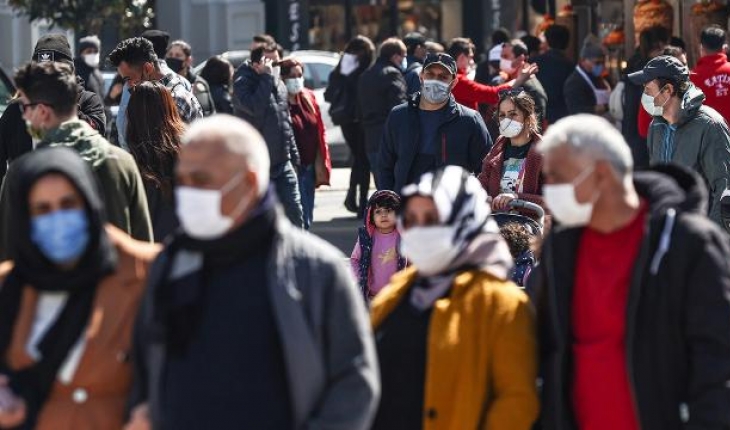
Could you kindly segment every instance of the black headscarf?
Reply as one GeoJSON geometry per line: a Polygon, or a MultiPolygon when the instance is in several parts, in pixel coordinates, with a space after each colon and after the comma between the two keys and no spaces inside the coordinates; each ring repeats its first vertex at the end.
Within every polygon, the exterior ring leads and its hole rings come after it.
{"type": "Polygon", "coordinates": [[[6,180],[9,199],[14,204],[9,209],[12,228],[10,239],[11,252],[14,257],[14,268],[0,289],[0,370],[10,376],[12,389],[26,401],[28,416],[22,428],[33,428],[37,417],[49,393],[61,365],[86,328],[99,281],[112,272],[116,266],[116,253],[104,229],[106,218],[103,201],[95,178],[86,163],[72,150],[65,148],[48,148],[31,152],[14,162],[6,180]],[[75,267],[69,270],[63,270],[49,260],[31,240],[31,222],[28,199],[32,187],[40,178],[53,173],[61,174],[72,183],[84,200],[89,224],[89,243],[85,252],[75,267]],[[27,285],[40,291],[68,292],[68,299],[58,318],[46,332],[38,345],[42,358],[35,365],[17,372],[10,371],[5,360],[20,306],[23,288],[27,285]]]}

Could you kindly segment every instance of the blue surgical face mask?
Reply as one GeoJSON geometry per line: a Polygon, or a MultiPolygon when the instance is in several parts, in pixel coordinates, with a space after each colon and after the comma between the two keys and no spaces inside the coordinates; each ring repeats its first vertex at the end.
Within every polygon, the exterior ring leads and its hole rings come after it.
{"type": "Polygon", "coordinates": [[[87,216],[84,210],[80,209],[60,210],[47,214],[36,216],[31,220],[31,238],[33,242],[48,259],[56,264],[65,264],[70,263],[80,258],[86,250],[90,236],[87,216]]]}
{"type": "Polygon", "coordinates": [[[605,67],[603,64],[598,64],[594,65],[591,72],[595,77],[599,77],[603,74],[605,67]]]}

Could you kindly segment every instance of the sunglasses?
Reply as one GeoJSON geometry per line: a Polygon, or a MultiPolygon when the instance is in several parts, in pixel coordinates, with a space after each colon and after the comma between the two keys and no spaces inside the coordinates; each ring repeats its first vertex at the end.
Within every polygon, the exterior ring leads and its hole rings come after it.
{"type": "Polygon", "coordinates": [[[518,87],[516,88],[512,88],[500,90],[498,93],[499,98],[502,99],[509,97],[515,97],[523,93],[524,89],[522,87],[518,87]]]}

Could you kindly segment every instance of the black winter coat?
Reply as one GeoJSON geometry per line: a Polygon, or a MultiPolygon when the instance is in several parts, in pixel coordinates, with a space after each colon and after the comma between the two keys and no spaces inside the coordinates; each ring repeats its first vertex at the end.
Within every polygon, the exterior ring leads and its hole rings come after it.
{"type": "Polygon", "coordinates": [[[286,86],[280,79],[276,79],[270,74],[258,74],[252,67],[249,60],[238,68],[235,74],[233,88],[234,95],[233,100],[234,113],[250,123],[261,133],[265,140],[269,151],[272,170],[277,166],[291,160],[295,165],[299,165],[299,156],[292,127],[286,86]]]}
{"type": "Polygon", "coordinates": [[[564,98],[569,115],[584,113],[595,114],[595,108],[597,104],[597,100],[593,89],[575,68],[574,70],[565,82],[563,89],[564,98]]]}
{"type": "Polygon", "coordinates": [[[337,118],[339,125],[353,124],[359,122],[361,117],[358,96],[358,83],[366,68],[362,66],[346,76],[340,73],[340,64],[329,74],[328,85],[324,93],[324,100],[330,103],[330,109],[329,113],[334,122],[337,118]],[[339,112],[333,112],[336,108],[339,112]]]}
{"type": "MultiPolygon", "coordinates": [[[[378,188],[400,192],[403,187],[419,178],[424,172],[414,172],[413,165],[421,150],[419,105],[420,101],[420,93],[416,93],[408,102],[394,108],[388,118],[383,133],[383,140],[379,154],[378,188]]],[[[481,116],[478,112],[457,103],[451,95],[448,106],[449,114],[437,130],[438,148],[436,166],[457,165],[477,175],[481,170],[482,161],[492,146],[492,140],[481,116]]]]}
{"type": "Polygon", "coordinates": [[[386,59],[379,58],[371,67],[362,74],[358,83],[358,99],[361,121],[365,130],[366,143],[366,150],[371,154],[379,151],[382,135],[382,129],[388,116],[392,109],[406,101],[406,82],[402,72],[386,59]]]}
{"type": "MultiPolygon", "coordinates": [[[[644,430],[730,429],[730,306],[730,251],[725,234],[705,216],[707,195],[702,182],[697,175],[677,166],[664,166],[653,172],[636,173],[634,183],[638,193],[650,206],[644,237],[631,280],[626,318],[626,356],[628,375],[640,426],[644,430]],[[689,409],[689,421],[683,424],[680,412],[683,404],[689,409]]],[[[527,290],[537,298],[539,338],[541,343],[542,397],[542,430],[574,430],[571,390],[572,369],[571,308],[576,258],[582,232],[580,228],[562,228],[558,226],[548,238],[542,250],[542,264],[534,271],[527,290]]]]}
{"type": "MultiPolygon", "coordinates": [[[[33,149],[32,139],[28,133],[19,100],[9,105],[0,118],[0,185],[5,177],[8,164],[17,158],[33,149]]],[[[97,94],[83,89],[84,81],[77,76],[79,82],[78,95],[78,117],[89,124],[105,136],[106,124],[106,117],[101,97],[97,94]]]]}
{"type": "Polygon", "coordinates": [[[531,61],[539,66],[539,70],[536,75],[538,80],[541,82],[547,94],[546,120],[551,124],[568,115],[568,111],[565,100],[563,91],[563,87],[568,78],[575,69],[575,64],[570,60],[560,51],[552,49],[541,55],[531,58],[531,61]]]}

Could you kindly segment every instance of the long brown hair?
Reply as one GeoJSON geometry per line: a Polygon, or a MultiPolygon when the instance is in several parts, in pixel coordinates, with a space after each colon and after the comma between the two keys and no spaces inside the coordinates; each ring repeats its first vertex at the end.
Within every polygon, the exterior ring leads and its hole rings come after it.
{"type": "Polygon", "coordinates": [[[162,190],[164,195],[171,197],[175,165],[179,152],[181,136],[185,130],[185,125],[179,115],[170,91],[162,83],[155,81],[145,81],[131,88],[131,94],[127,110],[127,140],[130,152],[136,160],[142,176],[144,180],[150,182],[156,187],[162,190]]]}
{"type": "MultiPolygon", "coordinates": [[[[298,66],[302,69],[303,73],[305,67],[303,63],[297,59],[293,57],[288,57],[280,61],[281,69],[281,73],[282,79],[286,79],[291,73],[294,68],[298,66]]],[[[306,97],[303,90],[294,97],[300,105],[304,106],[304,109],[311,113],[315,113],[315,110],[313,104],[307,95],[306,97]]]]}

